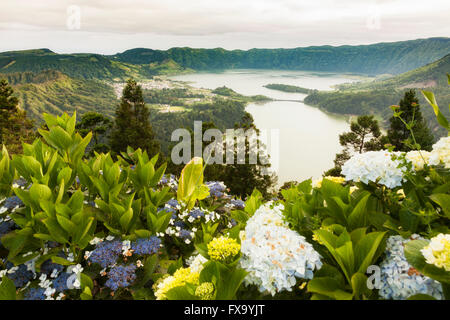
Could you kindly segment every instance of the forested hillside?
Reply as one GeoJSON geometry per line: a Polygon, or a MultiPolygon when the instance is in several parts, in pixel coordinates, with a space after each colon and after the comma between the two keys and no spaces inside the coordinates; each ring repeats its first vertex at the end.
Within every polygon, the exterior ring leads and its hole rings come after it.
{"type": "Polygon", "coordinates": [[[146,65],[136,65],[129,63],[121,62],[111,59],[106,56],[97,54],[58,54],[46,49],[39,49],[37,50],[15,51],[0,53],[0,73],[33,72],[37,73],[48,70],[57,70],[73,78],[90,79],[125,80],[129,78],[150,78],[154,75],[176,73],[183,71],[183,69],[173,61],[165,60],[150,62],[146,65]]]}
{"type": "Polygon", "coordinates": [[[147,64],[151,62],[160,61],[171,59],[184,67],[198,70],[244,68],[282,69],[361,73],[368,74],[398,74],[424,65],[442,57],[450,52],[450,38],[430,38],[407,41],[356,46],[318,46],[288,49],[252,49],[247,51],[239,50],[230,51],[220,48],[213,49],[173,48],[165,51],[140,48],[129,50],[111,57],[117,61],[136,64],[147,64]]]}
{"type": "Polygon", "coordinates": [[[76,110],[81,114],[88,111],[95,111],[111,117],[114,113],[114,108],[117,103],[117,99],[112,87],[98,80],[75,79],[57,71],[45,71],[37,73],[27,72],[23,73],[5,74],[0,74],[0,78],[6,78],[8,82],[14,86],[15,95],[19,98],[19,104],[22,109],[26,110],[29,117],[41,121],[43,112],[54,114],[61,114],[64,112],[72,112],[76,110]]]}
{"type": "Polygon", "coordinates": [[[436,135],[445,135],[446,131],[439,127],[435,120],[435,116],[433,110],[428,105],[420,92],[420,89],[430,90],[434,92],[438,103],[446,116],[450,115],[449,114],[450,93],[448,89],[447,78],[446,74],[450,72],[450,55],[447,55],[441,59],[411,71],[383,80],[349,84],[339,86],[339,90],[331,92],[321,92],[316,90],[311,94],[305,98],[305,103],[317,106],[327,111],[336,113],[360,115],[365,114],[372,114],[379,115],[385,120],[392,116],[392,111],[389,107],[398,103],[403,96],[405,91],[411,89],[416,89],[420,104],[423,106],[421,110],[429,125],[433,130],[436,135]]]}

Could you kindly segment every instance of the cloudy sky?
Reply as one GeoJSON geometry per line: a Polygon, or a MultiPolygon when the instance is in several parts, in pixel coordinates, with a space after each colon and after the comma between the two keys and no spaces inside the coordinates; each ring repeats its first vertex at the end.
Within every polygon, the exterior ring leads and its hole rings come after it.
{"type": "Polygon", "coordinates": [[[244,0],[32,0],[0,0],[0,51],[36,48],[48,48],[57,52],[93,52],[111,54],[137,47],[164,49],[179,46],[202,47],[208,48],[221,47],[228,49],[271,48],[288,48],[315,45],[365,44],[441,36],[450,38],[450,0],[244,0]]]}

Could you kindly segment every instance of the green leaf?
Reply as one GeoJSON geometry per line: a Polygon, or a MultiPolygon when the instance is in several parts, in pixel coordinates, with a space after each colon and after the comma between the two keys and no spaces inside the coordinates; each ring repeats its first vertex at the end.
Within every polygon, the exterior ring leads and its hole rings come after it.
{"type": "Polygon", "coordinates": [[[440,206],[447,217],[448,218],[450,219],[450,195],[446,194],[433,194],[429,197],[440,206]]]}
{"type": "Polygon", "coordinates": [[[120,218],[120,222],[119,220],[120,225],[125,232],[128,230],[131,219],[132,221],[133,215],[133,209],[131,208],[127,209],[120,218]]]}
{"type": "MultiPolygon", "coordinates": [[[[203,184],[203,159],[198,157],[194,157],[183,169],[179,181],[177,193],[177,200],[187,204],[189,209],[193,206],[196,200],[195,196],[203,196],[206,191],[205,188],[200,188],[203,184]]],[[[209,188],[208,190],[208,196],[209,194],[209,188]]]]}
{"type": "Polygon", "coordinates": [[[51,197],[52,193],[50,188],[48,186],[41,184],[33,183],[29,191],[30,192],[30,196],[32,199],[38,203],[42,200],[47,200],[51,197]]]}
{"type": "Polygon", "coordinates": [[[0,300],[16,300],[16,289],[12,280],[11,281],[8,277],[4,276],[1,283],[0,284],[0,300]]]}
{"type": "Polygon", "coordinates": [[[436,116],[438,123],[442,126],[448,130],[450,130],[450,127],[448,122],[444,115],[441,112],[438,106],[433,93],[428,91],[422,90],[422,93],[427,101],[432,107],[436,116]]]}
{"type": "Polygon", "coordinates": [[[450,272],[446,272],[444,268],[439,268],[434,265],[426,263],[425,258],[420,250],[427,246],[430,242],[426,240],[413,240],[406,243],[404,250],[405,256],[409,263],[416,269],[423,274],[437,281],[446,283],[450,283],[450,272]]]}
{"type": "Polygon", "coordinates": [[[370,291],[367,286],[367,278],[364,273],[360,273],[358,272],[353,275],[351,279],[351,285],[353,290],[353,294],[356,299],[363,299],[364,296],[366,296],[370,295],[370,291]]]}
{"type": "Polygon", "coordinates": [[[20,253],[23,248],[27,245],[31,238],[33,231],[31,228],[27,227],[19,231],[15,231],[7,234],[1,238],[2,245],[9,250],[8,256],[8,260],[10,260],[18,254],[20,253]]]}
{"type": "Polygon", "coordinates": [[[53,263],[59,264],[65,266],[75,265],[76,263],[57,256],[52,256],[51,259],[53,263]]]}
{"type": "Polygon", "coordinates": [[[309,281],[307,287],[308,292],[311,292],[326,296],[336,300],[350,300],[354,297],[351,293],[344,291],[339,283],[335,278],[327,277],[321,277],[319,278],[315,278],[309,281]]]}
{"type": "Polygon", "coordinates": [[[423,294],[417,294],[412,296],[411,296],[406,299],[409,300],[435,300],[437,299],[429,295],[423,294]]]}
{"type": "Polygon", "coordinates": [[[365,227],[367,223],[367,207],[366,209],[367,202],[370,196],[370,194],[368,194],[362,198],[355,207],[348,217],[348,223],[350,228],[353,229],[359,228],[361,227],[365,227]]]}

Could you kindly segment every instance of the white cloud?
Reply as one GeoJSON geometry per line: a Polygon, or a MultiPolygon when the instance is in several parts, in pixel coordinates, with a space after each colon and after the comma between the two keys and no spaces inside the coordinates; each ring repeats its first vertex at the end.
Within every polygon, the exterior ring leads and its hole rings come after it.
{"type": "Polygon", "coordinates": [[[33,47],[47,47],[61,51],[91,51],[111,53],[127,48],[138,47],[166,48],[171,46],[222,47],[228,48],[271,47],[290,47],[326,44],[352,44],[420,38],[434,36],[450,36],[450,25],[448,19],[450,12],[450,2],[446,0],[413,1],[409,0],[314,0],[175,0],[71,0],[3,0],[0,15],[0,51],[33,47]],[[77,31],[67,29],[67,9],[69,5],[78,5],[81,10],[81,28],[77,31]]]}

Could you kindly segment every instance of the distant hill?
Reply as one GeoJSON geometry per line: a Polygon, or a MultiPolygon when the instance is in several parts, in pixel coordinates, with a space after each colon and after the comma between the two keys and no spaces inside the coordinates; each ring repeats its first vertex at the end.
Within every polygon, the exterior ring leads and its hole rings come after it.
{"type": "Polygon", "coordinates": [[[156,61],[147,65],[135,65],[130,63],[120,62],[103,55],[95,54],[57,54],[47,49],[39,49],[37,50],[13,51],[0,53],[0,73],[32,72],[37,73],[48,70],[55,70],[63,73],[73,78],[84,79],[92,79],[125,80],[131,77],[136,79],[145,78],[150,78],[154,75],[159,74],[169,74],[182,72],[183,68],[179,66],[176,62],[166,59],[162,61],[156,61]]]}
{"type": "Polygon", "coordinates": [[[327,92],[315,91],[304,99],[305,103],[316,106],[322,109],[335,113],[361,115],[362,114],[374,114],[379,115],[385,122],[387,126],[387,121],[392,115],[391,105],[398,104],[407,89],[417,89],[416,94],[419,99],[421,110],[427,120],[429,125],[434,131],[437,136],[446,134],[445,130],[439,127],[437,123],[432,109],[426,102],[419,89],[423,89],[434,92],[437,101],[446,117],[450,117],[450,113],[448,107],[450,103],[450,86],[448,86],[446,73],[450,73],[450,54],[438,60],[416,69],[385,79],[366,82],[340,85],[337,91],[327,92]]]}
{"type": "Polygon", "coordinates": [[[175,48],[167,50],[156,50],[141,48],[132,49],[110,57],[114,60],[125,63],[144,64],[171,59],[183,67],[199,70],[242,68],[283,69],[298,70],[360,73],[377,75],[382,74],[397,74],[414,69],[436,60],[450,53],[450,38],[430,38],[415,40],[354,46],[317,46],[288,49],[252,49],[247,51],[239,50],[227,50],[220,48],[213,49],[175,48]]]}

